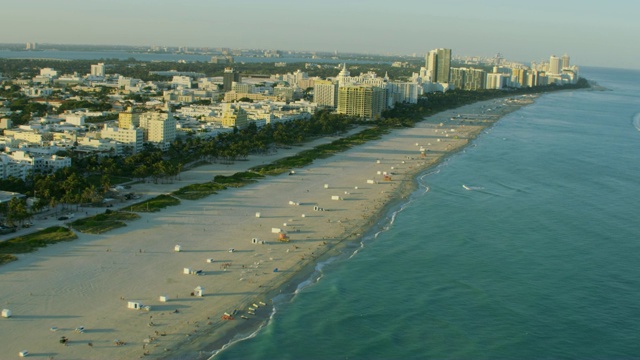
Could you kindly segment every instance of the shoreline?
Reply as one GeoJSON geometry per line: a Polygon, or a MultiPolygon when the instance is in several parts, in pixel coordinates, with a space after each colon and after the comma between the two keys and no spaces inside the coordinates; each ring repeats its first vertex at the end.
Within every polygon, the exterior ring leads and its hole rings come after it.
{"type": "MultiPolygon", "coordinates": [[[[126,227],[103,235],[79,234],[79,240],[42,249],[0,269],[0,280],[5,291],[0,297],[3,307],[13,310],[14,318],[0,320],[0,346],[15,354],[26,349],[34,356],[43,355],[68,359],[97,358],[209,358],[211,349],[220,348],[239,334],[249,335],[268,320],[272,310],[271,299],[281,293],[290,294],[313,274],[316,264],[343,253],[346,248],[384,222],[390,211],[404,203],[417,188],[417,176],[469,145],[483,131],[504,116],[532,102],[532,97],[520,97],[528,102],[509,104],[508,98],[489,100],[436,114],[407,129],[397,129],[375,140],[299,169],[294,176],[273,176],[242,188],[228,190],[201,200],[187,201],[159,213],[146,214],[126,227]],[[268,230],[283,223],[293,241],[280,244],[268,230]],[[127,309],[124,298],[152,305],[149,312],[127,309]],[[205,276],[180,274],[183,266],[198,266],[204,269],[205,276]],[[189,290],[199,283],[207,290],[204,297],[189,296],[189,290]],[[264,302],[247,320],[242,319],[247,307],[258,302],[264,302]],[[221,320],[221,314],[239,310],[234,321],[221,320]],[[55,343],[61,334],[70,337],[69,347],[55,343]],[[416,141],[428,148],[427,156],[420,158],[416,141]],[[266,245],[250,244],[252,236],[266,240],[266,245]],[[388,181],[374,171],[394,172],[388,181]],[[504,104],[489,117],[484,110],[504,104]],[[176,254],[172,247],[179,242],[185,250],[176,254]],[[112,338],[128,343],[123,346],[112,346],[112,338]],[[158,302],[158,295],[169,295],[168,303],[158,302]],[[80,324],[86,327],[86,333],[73,333],[80,324]],[[313,212],[314,205],[328,208],[323,212],[313,212]],[[330,201],[329,196],[344,196],[343,201],[330,201]],[[32,333],[34,338],[23,339],[19,334],[32,333]],[[206,258],[215,258],[214,264],[203,264],[206,258]],[[462,112],[470,116],[451,120],[462,112]],[[297,200],[300,205],[287,205],[287,201],[297,200]],[[255,212],[262,212],[262,218],[255,218],[255,212]]],[[[171,185],[141,184],[137,190],[162,192],[171,185]]],[[[265,159],[257,157],[235,167],[248,167],[265,159]]],[[[210,178],[212,173],[197,168],[194,172],[210,178]]]]}
{"type": "MultiPolygon", "coordinates": [[[[282,287],[273,289],[265,293],[266,298],[272,299],[276,296],[285,295],[287,299],[291,299],[295,296],[295,292],[302,283],[310,280],[316,282],[311,277],[316,271],[316,266],[333,258],[346,255],[345,250],[354,244],[355,240],[368,238],[380,231],[390,220],[388,215],[397,211],[406,203],[408,199],[418,188],[418,180],[419,176],[438,166],[450,157],[463,150],[473,142],[479,134],[495,125],[501,118],[521,108],[534,102],[540,95],[523,97],[533,100],[518,105],[502,113],[487,126],[482,127],[471,133],[467,143],[448,152],[431,163],[412,172],[406,173],[402,180],[402,185],[396,188],[390,198],[366,224],[362,224],[357,235],[351,234],[345,234],[344,238],[338,243],[313,261],[308,263],[293,276],[282,287]]],[[[199,360],[214,358],[216,354],[222,351],[228,346],[232,346],[253,336],[268,324],[270,316],[265,316],[259,326],[248,324],[237,326],[234,334],[225,333],[214,336],[207,334],[188,346],[183,345],[180,349],[180,353],[160,358],[164,360],[179,359],[187,355],[191,358],[199,360]]],[[[493,99],[481,103],[491,103],[505,99],[493,99]]],[[[453,109],[442,113],[455,112],[459,109],[453,109]]],[[[384,136],[393,136],[393,132],[384,136]]],[[[427,116],[423,121],[429,120],[427,116]]],[[[522,95],[517,97],[523,99],[522,95]]]]}

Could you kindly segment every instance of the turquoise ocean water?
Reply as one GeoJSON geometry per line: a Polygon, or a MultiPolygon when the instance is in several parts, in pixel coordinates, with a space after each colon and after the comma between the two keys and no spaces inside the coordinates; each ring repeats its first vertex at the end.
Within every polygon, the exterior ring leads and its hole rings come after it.
{"type": "Polygon", "coordinates": [[[217,354],[214,359],[619,359],[640,358],[640,71],[588,68],[581,74],[612,91],[574,91],[543,95],[533,104],[505,117],[469,147],[418,178],[421,186],[409,201],[387,217],[388,230],[371,233],[342,256],[320,265],[312,278],[300,286],[294,296],[275,298],[275,313],[269,323],[252,338],[238,342],[217,354]]]}

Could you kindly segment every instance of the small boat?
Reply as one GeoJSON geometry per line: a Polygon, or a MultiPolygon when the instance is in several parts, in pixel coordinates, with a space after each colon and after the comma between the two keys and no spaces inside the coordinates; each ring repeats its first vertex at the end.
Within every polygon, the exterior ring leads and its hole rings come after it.
{"type": "Polygon", "coordinates": [[[472,188],[466,185],[462,185],[462,187],[466,190],[472,190],[472,188]]]}

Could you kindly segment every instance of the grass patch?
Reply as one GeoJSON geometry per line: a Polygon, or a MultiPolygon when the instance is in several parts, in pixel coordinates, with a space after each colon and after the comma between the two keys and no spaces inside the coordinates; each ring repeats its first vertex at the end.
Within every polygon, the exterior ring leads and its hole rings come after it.
{"type": "Polygon", "coordinates": [[[249,171],[244,172],[239,172],[234,174],[230,176],[218,175],[213,178],[215,183],[230,187],[239,187],[258,181],[256,180],[265,176],[255,172],[249,171]]]}
{"type": "Polygon", "coordinates": [[[10,254],[27,253],[32,252],[41,247],[45,247],[50,244],[77,239],[77,235],[67,228],[58,226],[55,226],[30,234],[13,238],[3,242],[0,242],[0,254],[5,255],[4,258],[8,255],[13,256],[10,254]]]}
{"type": "Polygon", "coordinates": [[[197,184],[193,184],[183,187],[176,191],[171,194],[181,199],[190,200],[197,200],[208,196],[214,194],[218,191],[226,189],[224,185],[212,182],[197,184]]]}
{"type": "Polygon", "coordinates": [[[1,265],[12,262],[17,260],[17,257],[11,254],[0,254],[0,265],[1,265]]]}
{"type": "Polygon", "coordinates": [[[306,150],[292,156],[277,160],[269,164],[262,165],[251,168],[250,170],[263,175],[278,175],[289,171],[294,168],[300,168],[311,164],[314,160],[327,158],[337,153],[345,151],[356,145],[360,145],[369,141],[378,139],[384,134],[388,133],[389,130],[378,127],[374,127],[366,129],[348,137],[336,140],[328,144],[319,145],[310,150],[306,150]]]}
{"type": "Polygon", "coordinates": [[[135,213],[116,211],[106,210],[104,214],[97,214],[97,215],[73,221],[70,225],[75,229],[83,233],[96,234],[103,233],[118,228],[124,227],[127,225],[123,222],[138,219],[141,217],[135,213]]]}
{"type": "Polygon", "coordinates": [[[175,206],[180,204],[180,200],[170,195],[163,194],[151,199],[132,205],[128,209],[133,212],[157,212],[166,207],[171,206],[175,206]]]}

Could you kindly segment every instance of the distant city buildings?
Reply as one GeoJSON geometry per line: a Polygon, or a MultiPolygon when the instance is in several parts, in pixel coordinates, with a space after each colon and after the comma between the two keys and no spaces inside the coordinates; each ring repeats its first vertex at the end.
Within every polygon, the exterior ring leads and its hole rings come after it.
{"type": "MultiPolygon", "coordinates": [[[[175,139],[186,135],[207,138],[253,124],[257,126],[309,118],[321,107],[340,114],[373,120],[380,118],[385,110],[392,108],[398,103],[417,103],[421,95],[435,91],[501,89],[575,83],[579,75],[578,66],[571,65],[569,55],[555,56],[526,65],[508,61],[499,54],[493,57],[457,57],[454,62],[459,65],[452,67],[452,50],[442,48],[429,51],[425,58],[425,66],[402,81],[390,79],[388,75],[365,70],[357,64],[348,69],[347,65],[305,64],[304,69],[284,74],[241,76],[239,72],[228,66],[219,76],[209,77],[202,73],[171,70],[149,71],[150,75],[166,77],[165,81],[145,81],[106,72],[108,66],[103,63],[93,64],[89,74],[61,74],[54,68],[42,68],[30,78],[9,79],[29,101],[49,106],[49,115],[32,115],[28,125],[12,126],[11,117],[15,114],[7,100],[0,105],[0,128],[5,130],[0,142],[5,150],[0,156],[0,177],[14,176],[23,178],[36,171],[52,171],[70,165],[71,159],[53,155],[65,150],[102,156],[135,154],[143,150],[145,142],[166,150],[175,139]],[[108,111],[91,111],[85,108],[71,109],[54,116],[60,106],[71,103],[95,104],[106,101],[112,108],[108,111]],[[311,77],[307,73],[322,68],[335,68],[336,77],[311,77]],[[106,119],[97,124],[90,120],[99,116],[106,119]],[[168,109],[175,107],[175,113],[168,109]]],[[[222,48],[222,55],[212,57],[211,62],[231,63],[230,54],[243,54],[222,48]]],[[[392,71],[397,71],[412,63],[396,62],[392,71]]],[[[267,52],[264,56],[279,57],[281,52],[267,52]]]]}

